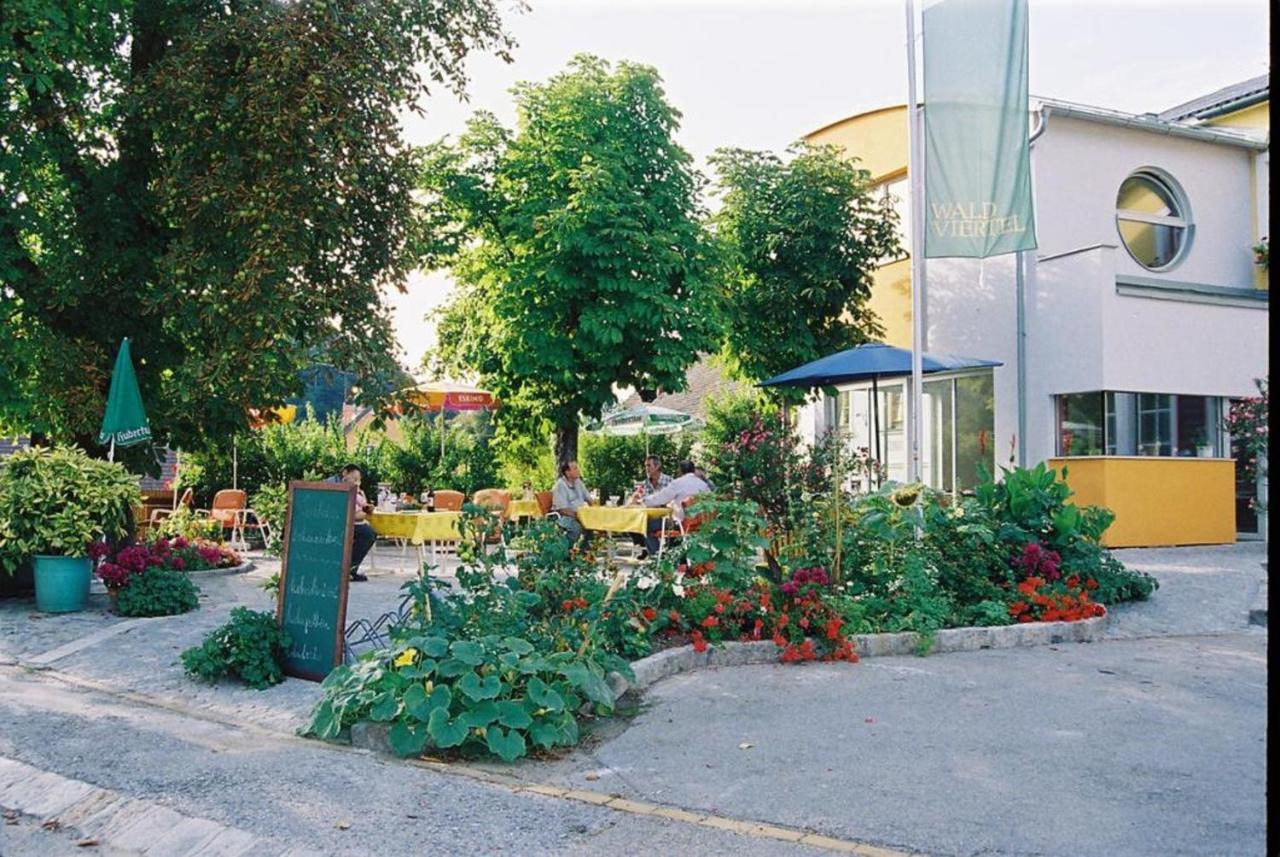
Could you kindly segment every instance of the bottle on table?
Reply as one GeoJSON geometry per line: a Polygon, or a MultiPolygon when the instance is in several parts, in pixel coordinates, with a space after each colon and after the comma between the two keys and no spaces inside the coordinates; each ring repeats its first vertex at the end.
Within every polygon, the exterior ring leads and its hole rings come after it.
{"type": "Polygon", "coordinates": [[[533,493],[531,481],[525,481],[523,484],[523,500],[533,500],[533,493]]]}
{"type": "Polygon", "coordinates": [[[435,510],[434,491],[429,487],[426,493],[426,510],[429,512],[434,512],[435,510]]]}

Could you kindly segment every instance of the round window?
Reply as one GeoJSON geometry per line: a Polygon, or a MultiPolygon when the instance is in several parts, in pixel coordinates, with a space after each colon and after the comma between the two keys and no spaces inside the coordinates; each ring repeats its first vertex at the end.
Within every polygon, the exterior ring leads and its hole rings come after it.
{"type": "Polygon", "coordinates": [[[1117,199],[1117,224],[1121,239],[1130,255],[1145,268],[1153,270],[1167,269],[1180,260],[1190,243],[1192,228],[1189,210],[1181,190],[1171,178],[1145,169],[1130,176],[1121,184],[1117,199]]]}

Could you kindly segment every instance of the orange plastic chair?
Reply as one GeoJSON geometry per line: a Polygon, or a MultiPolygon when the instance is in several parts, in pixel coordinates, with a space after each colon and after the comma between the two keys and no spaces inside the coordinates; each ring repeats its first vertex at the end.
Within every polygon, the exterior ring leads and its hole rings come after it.
{"type": "Polygon", "coordinates": [[[540,512],[543,516],[549,515],[552,511],[553,493],[550,491],[540,491],[534,494],[539,506],[540,512]]]}
{"type": "Polygon", "coordinates": [[[434,492],[434,507],[436,511],[460,511],[466,496],[461,491],[447,490],[439,490],[434,492]]]}
{"type": "Polygon", "coordinates": [[[472,498],[472,503],[497,513],[500,519],[506,519],[511,498],[511,492],[504,489],[490,488],[477,491],[472,498]]]}
{"type": "Polygon", "coordinates": [[[230,546],[235,550],[248,550],[249,545],[245,537],[246,530],[258,530],[265,543],[271,539],[271,525],[253,510],[247,507],[247,493],[242,489],[222,489],[215,494],[210,509],[204,514],[212,520],[219,522],[222,528],[231,530],[230,546]]]}

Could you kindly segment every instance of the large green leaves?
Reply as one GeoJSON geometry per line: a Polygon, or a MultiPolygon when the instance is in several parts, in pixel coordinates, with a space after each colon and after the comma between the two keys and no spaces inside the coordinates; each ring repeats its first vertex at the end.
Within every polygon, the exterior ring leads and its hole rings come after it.
{"type": "Polygon", "coordinates": [[[155,434],[188,447],[207,437],[226,438],[244,423],[246,409],[267,407],[299,392],[298,370],[317,358],[357,373],[369,391],[397,372],[390,321],[381,294],[402,285],[414,263],[404,246],[420,227],[411,194],[418,162],[401,135],[400,115],[420,107],[428,86],[463,91],[467,56],[475,50],[507,51],[496,0],[463,0],[442,4],[425,0],[312,0],[227,3],[5,0],[0,56],[6,87],[0,166],[6,202],[0,237],[0,425],[61,439],[90,437],[102,412],[110,361],[122,335],[133,334],[140,385],[155,434]]]}
{"type": "MultiPolygon", "coordinates": [[[[786,162],[771,153],[720,148],[710,159],[718,174],[723,203],[713,222],[724,249],[726,262],[721,304],[725,334],[724,350],[730,369],[739,377],[757,381],[870,339],[882,331],[869,305],[872,274],[884,260],[897,256],[896,216],[888,198],[877,198],[870,175],[835,148],[798,145],[789,150],[786,162]]],[[[779,394],[802,397],[806,391],[794,390],[779,394]]]]}
{"type": "Polygon", "coordinates": [[[595,416],[614,401],[615,385],[674,391],[684,388],[686,367],[715,344],[710,244],[700,221],[696,176],[689,155],[674,142],[679,115],[667,102],[653,68],[583,56],[545,83],[523,83],[515,88],[519,130],[510,133],[489,114],[477,114],[456,146],[438,145],[426,150],[421,183],[428,201],[425,217],[438,227],[421,249],[425,267],[449,267],[458,286],[457,297],[442,313],[438,327],[442,354],[448,364],[467,367],[504,400],[506,421],[521,416],[550,421],[566,436],[575,434],[580,413],[595,416]]]}

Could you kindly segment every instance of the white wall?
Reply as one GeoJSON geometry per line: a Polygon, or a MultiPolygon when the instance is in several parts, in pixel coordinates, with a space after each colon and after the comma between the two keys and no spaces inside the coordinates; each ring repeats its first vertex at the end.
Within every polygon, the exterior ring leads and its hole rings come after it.
{"type": "Polygon", "coordinates": [[[1096,244],[1121,244],[1116,263],[1116,273],[1219,286],[1248,288],[1253,286],[1252,230],[1255,169],[1251,150],[1115,126],[1050,114],[1046,132],[1033,144],[1039,256],[1053,255],[1096,244]],[[1191,248],[1181,262],[1167,272],[1151,272],[1134,261],[1122,247],[1115,220],[1115,203],[1120,184],[1133,172],[1144,167],[1156,167],[1173,177],[1181,185],[1189,203],[1195,228],[1191,248]]]}

